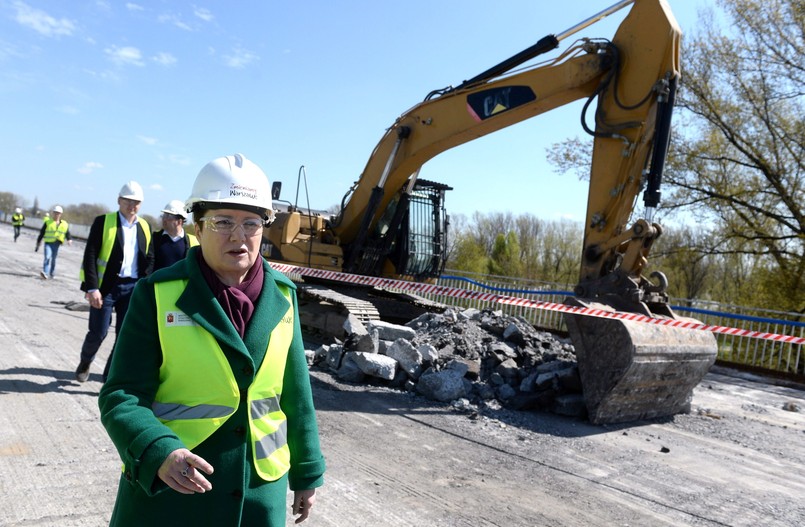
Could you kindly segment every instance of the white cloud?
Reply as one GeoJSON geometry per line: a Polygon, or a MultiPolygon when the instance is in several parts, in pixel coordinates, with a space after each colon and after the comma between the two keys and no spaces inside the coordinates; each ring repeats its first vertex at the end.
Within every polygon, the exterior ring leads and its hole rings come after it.
{"type": "Polygon", "coordinates": [[[139,49],[134,47],[129,46],[123,47],[112,46],[105,49],[105,52],[114,63],[121,65],[129,64],[139,66],[144,66],[144,63],[142,59],[142,55],[139,49]]]}
{"type": "Polygon", "coordinates": [[[206,22],[210,22],[215,18],[212,14],[208,9],[195,7],[194,10],[194,15],[199,18],[206,22]]]}
{"type": "Polygon", "coordinates": [[[125,7],[130,11],[142,11],[145,9],[140,5],[135,3],[129,2],[125,4],[125,7]]]}
{"type": "Polygon", "coordinates": [[[235,48],[230,55],[224,55],[223,57],[226,65],[233,68],[241,69],[253,62],[259,60],[259,56],[250,51],[239,48],[235,48]]]}
{"type": "Polygon", "coordinates": [[[156,138],[146,136],[138,135],[137,138],[141,141],[147,145],[152,146],[156,145],[158,141],[156,138]]]}
{"type": "Polygon", "coordinates": [[[151,58],[153,61],[163,66],[171,66],[177,63],[177,59],[172,54],[165,52],[160,52],[151,58]]]}
{"type": "Polygon", "coordinates": [[[75,25],[72,21],[65,18],[57,19],[42,10],[34,8],[22,2],[17,1],[12,4],[16,12],[15,21],[20,24],[33,30],[44,36],[49,37],[71,36],[76,29],[75,25]]]}
{"type": "Polygon", "coordinates": [[[152,184],[148,187],[149,189],[150,190],[161,191],[163,190],[163,186],[161,184],[155,183],[156,184],[152,184]]]}
{"type": "Polygon", "coordinates": [[[163,14],[158,17],[158,21],[161,23],[168,23],[173,25],[181,29],[188,31],[193,31],[192,27],[180,19],[177,15],[169,14],[163,14]]]}
{"type": "Polygon", "coordinates": [[[96,162],[90,161],[91,162],[86,162],[83,166],[77,169],[78,172],[87,175],[93,172],[98,169],[102,169],[103,167],[102,163],[96,162]]]}

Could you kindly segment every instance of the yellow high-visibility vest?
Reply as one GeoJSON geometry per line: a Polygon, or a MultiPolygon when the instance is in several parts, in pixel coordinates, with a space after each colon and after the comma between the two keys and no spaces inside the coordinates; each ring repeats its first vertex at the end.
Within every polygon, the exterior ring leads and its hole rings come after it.
{"type": "MultiPolygon", "coordinates": [[[[105,214],[101,248],[98,254],[96,261],[98,281],[98,288],[100,288],[102,283],[104,274],[114,245],[117,233],[117,229],[118,211],[105,214]]],[[[145,235],[146,245],[145,252],[147,252],[151,239],[151,229],[147,222],[138,216],[137,220],[145,235]]],[[[85,274],[82,261],[82,266],[80,270],[80,281],[85,282],[85,274]]]]}
{"type": "Polygon", "coordinates": [[[24,223],[24,219],[25,221],[24,215],[21,213],[14,213],[12,216],[12,225],[15,226],[22,226],[24,223]]]}
{"type": "Polygon", "coordinates": [[[45,231],[43,237],[44,243],[51,243],[58,241],[63,244],[69,227],[68,222],[62,220],[57,224],[53,219],[49,218],[45,220],[45,231]]]}
{"type": "MultiPolygon", "coordinates": [[[[154,414],[176,434],[189,449],[193,449],[209,437],[235,413],[240,403],[241,395],[235,378],[225,354],[211,333],[196,323],[175,305],[187,285],[186,279],[155,283],[158,329],[163,359],[159,374],[160,382],[152,407],[154,414]]],[[[289,306],[280,323],[272,330],[264,359],[247,391],[247,401],[250,414],[249,427],[254,466],[261,478],[267,481],[277,480],[287,472],[290,466],[290,453],[287,442],[287,421],[280,405],[287,354],[293,338],[294,312],[290,289],[282,284],[278,284],[289,306]]]]}

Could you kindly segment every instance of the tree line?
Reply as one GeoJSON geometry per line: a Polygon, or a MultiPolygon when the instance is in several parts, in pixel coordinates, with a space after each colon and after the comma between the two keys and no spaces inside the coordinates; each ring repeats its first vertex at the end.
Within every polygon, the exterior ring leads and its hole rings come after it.
{"type": "MultiPolygon", "coordinates": [[[[20,207],[27,218],[44,218],[45,214],[49,214],[50,208],[57,204],[51,204],[40,206],[38,198],[34,198],[33,203],[29,206],[25,205],[26,201],[22,196],[9,192],[0,191],[0,212],[4,215],[3,220],[8,222],[15,208],[20,207]]],[[[62,204],[64,211],[64,218],[69,224],[90,226],[96,216],[110,212],[107,206],[100,204],[81,203],[76,205],[62,204]]],[[[140,215],[151,225],[153,230],[159,230],[162,222],[157,218],[147,214],[140,215]]]]}

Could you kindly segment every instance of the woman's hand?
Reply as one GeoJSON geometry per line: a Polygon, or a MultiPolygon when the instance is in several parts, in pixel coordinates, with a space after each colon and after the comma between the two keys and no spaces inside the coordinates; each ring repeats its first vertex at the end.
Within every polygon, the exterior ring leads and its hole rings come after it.
{"type": "Polygon", "coordinates": [[[296,525],[307,519],[310,513],[311,508],[315,502],[315,489],[311,489],[307,490],[295,491],[292,509],[293,516],[300,515],[295,521],[296,525]]]}
{"type": "Polygon", "coordinates": [[[183,448],[175,450],[169,454],[158,470],[158,477],[170,487],[179,493],[186,494],[203,493],[212,489],[211,483],[204,477],[203,473],[209,475],[213,473],[213,467],[204,459],[194,454],[188,449],[183,448]]]}

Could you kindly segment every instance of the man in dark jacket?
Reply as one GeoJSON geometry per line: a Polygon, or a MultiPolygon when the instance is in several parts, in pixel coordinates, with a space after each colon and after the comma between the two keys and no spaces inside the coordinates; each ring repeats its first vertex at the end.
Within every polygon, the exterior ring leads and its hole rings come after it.
{"type": "MultiPolygon", "coordinates": [[[[81,351],[80,362],[76,370],[76,378],[80,383],[88,380],[90,366],[107,334],[114,309],[116,317],[115,331],[117,335],[127,311],[131,294],[138,279],[144,277],[152,265],[151,228],[145,220],[136,216],[143,198],[142,188],[136,181],[130,181],[122,187],[118,197],[119,210],[96,217],[90,229],[81,269],[81,288],[90,304],[90,311],[88,329],[81,351]]],[[[102,376],[105,382],[111,361],[111,352],[102,376]]]]}
{"type": "Polygon", "coordinates": [[[184,224],[187,218],[184,201],[176,200],[171,200],[162,211],[161,222],[164,229],[154,232],[153,238],[154,256],[152,267],[147,270],[149,276],[153,271],[170,266],[185,257],[190,247],[198,245],[198,241],[194,235],[187,232],[184,228],[184,224]]]}

